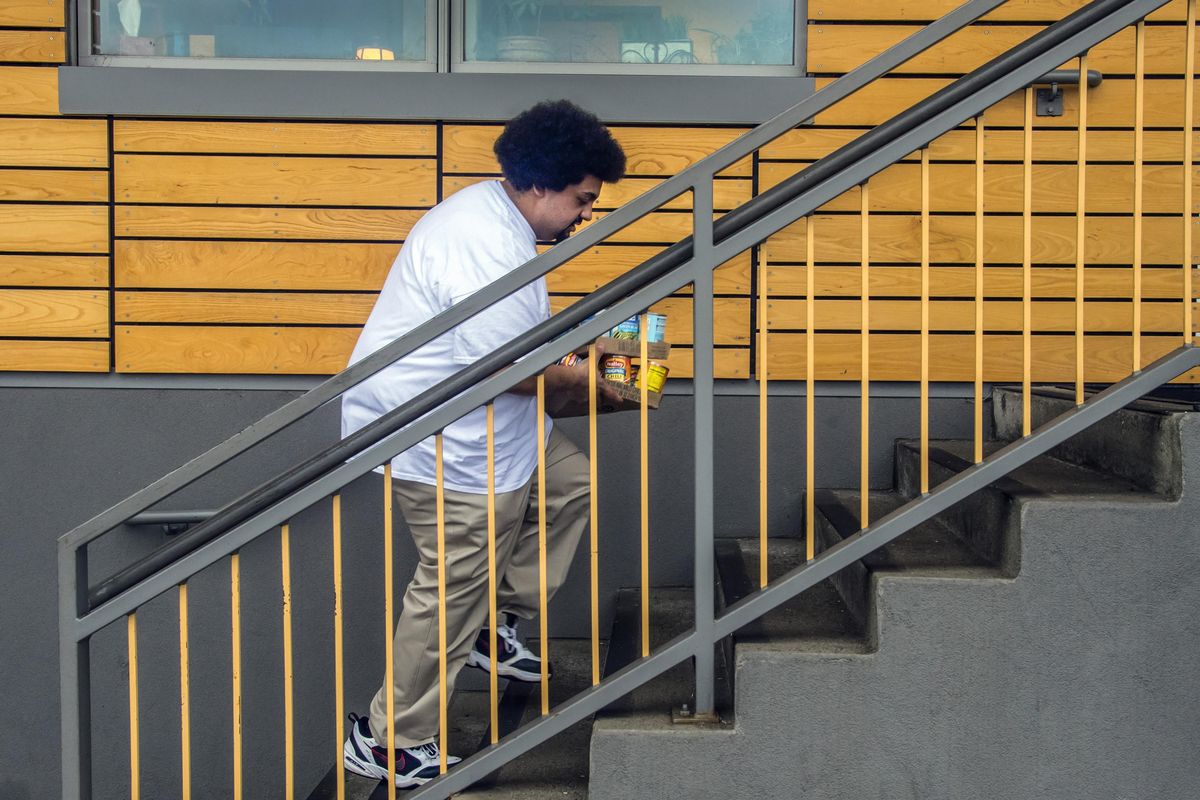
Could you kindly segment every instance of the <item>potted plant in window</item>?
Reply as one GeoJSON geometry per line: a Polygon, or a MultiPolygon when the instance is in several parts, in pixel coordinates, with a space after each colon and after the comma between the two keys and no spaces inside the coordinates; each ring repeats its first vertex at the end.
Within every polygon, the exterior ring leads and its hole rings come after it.
{"type": "Polygon", "coordinates": [[[545,0],[498,0],[501,36],[496,40],[496,51],[497,59],[503,61],[525,61],[540,62],[549,60],[551,51],[550,42],[541,35],[541,18],[545,0]]]}
{"type": "Polygon", "coordinates": [[[621,44],[621,61],[628,63],[694,63],[693,44],[689,34],[690,28],[690,18],[677,14],[658,18],[649,24],[643,23],[634,24],[627,28],[625,40],[621,44]]]}

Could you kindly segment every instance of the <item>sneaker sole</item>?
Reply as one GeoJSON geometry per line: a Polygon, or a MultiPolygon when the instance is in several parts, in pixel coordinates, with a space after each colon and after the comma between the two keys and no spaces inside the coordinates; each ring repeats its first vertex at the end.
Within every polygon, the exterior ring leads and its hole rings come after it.
{"type": "MultiPolygon", "coordinates": [[[[363,777],[386,782],[389,776],[388,770],[380,768],[377,764],[365,762],[359,758],[351,741],[347,740],[344,745],[344,765],[347,770],[363,777]]],[[[409,778],[396,774],[396,788],[411,788],[425,784],[433,778],[413,777],[409,778]]]]}
{"type": "MultiPolygon", "coordinates": [[[[538,683],[541,679],[541,672],[533,673],[500,663],[497,673],[500,676],[528,683],[538,683]]],[[[468,657],[467,665],[487,672],[491,672],[491,658],[472,650],[468,657]]]]}

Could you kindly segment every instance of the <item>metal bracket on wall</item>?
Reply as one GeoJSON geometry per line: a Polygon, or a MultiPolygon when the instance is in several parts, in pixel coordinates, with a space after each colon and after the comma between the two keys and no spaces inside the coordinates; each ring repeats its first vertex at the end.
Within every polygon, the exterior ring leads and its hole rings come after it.
{"type": "MultiPolygon", "coordinates": [[[[1062,85],[1078,85],[1080,81],[1080,74],[1078,70],[1053,70],[1032,83],[1035,86],[1049,84],[1049,88],[1038,88],[1036,92],[1035,112],[1038,117],[1059,117],[1063,115],[1063,100],[1062,85]]],[[[1103,75],[1097,70],[1088,70],[1087,79],[1089,88],[1093,88],[1099,85],[1103,80],[1103,75]]]]}
{"type": "Polygon", "coordinates": [[[1042,116],[1059,117],[1063,115],[1063,99],[1061,90],[1057,82],[1051,84],[1050,88],[1038,88],[1036,94],[1036,116],[1042,116]]]}

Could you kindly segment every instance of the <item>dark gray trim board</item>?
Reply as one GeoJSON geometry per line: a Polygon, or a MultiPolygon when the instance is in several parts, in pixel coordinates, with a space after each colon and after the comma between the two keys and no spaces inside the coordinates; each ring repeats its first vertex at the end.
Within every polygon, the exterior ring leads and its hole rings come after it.
{"type": "Polygon", "coordinates": [[[815,92],[815,79],[805,77],[727,76],[568,75],[369,72],[349,71],[60,66],[59,71],[60,112],[67,115],[96,115],[228,118],[490,121],[507,119],[543,99],[569,98],[611,123],[759,124],[815,92]]]}

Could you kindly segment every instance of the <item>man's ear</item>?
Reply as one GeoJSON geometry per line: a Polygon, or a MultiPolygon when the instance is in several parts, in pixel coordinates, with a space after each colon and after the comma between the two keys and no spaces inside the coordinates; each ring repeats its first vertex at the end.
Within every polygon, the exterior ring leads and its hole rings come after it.
{"type": "Polygon", "coordinates": [[[547,190],[543,187],[534,185],[530,187],[529,192],[531,194],[535,197],[539,199],[544,198],[547,194],[547,190]]]}

